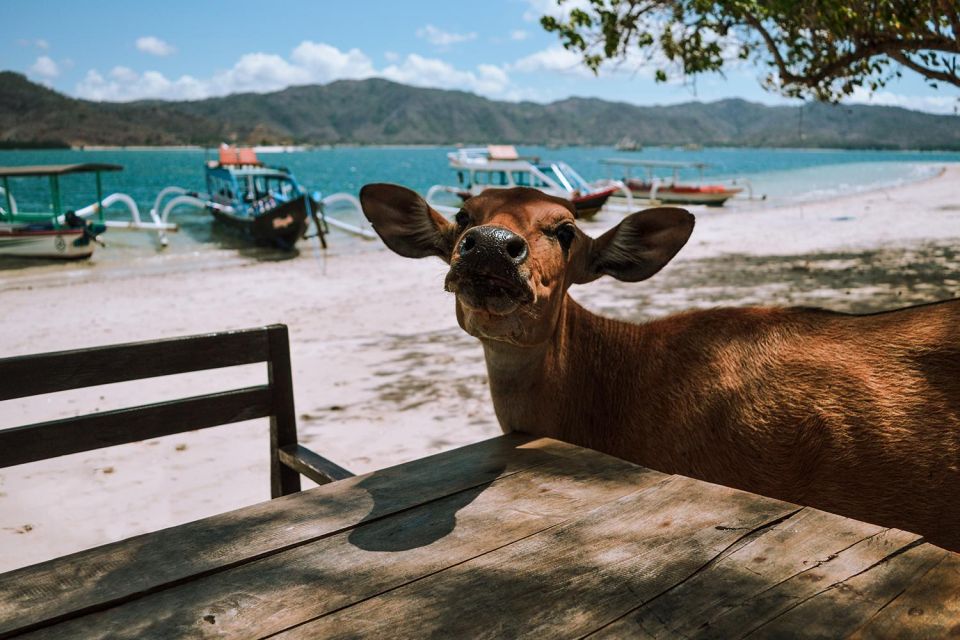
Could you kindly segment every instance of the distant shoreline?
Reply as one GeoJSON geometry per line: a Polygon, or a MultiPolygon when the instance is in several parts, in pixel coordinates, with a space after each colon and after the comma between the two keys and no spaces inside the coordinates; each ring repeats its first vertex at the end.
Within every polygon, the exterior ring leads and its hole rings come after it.
{"type": "MultiPolygon", "coordinates": [[[[250,145],[259,153],[290,153],[320,150],[349,149],[457,148],[467,146],[486,146],[486,143],[451,142],[447,143],[349,143],[326,144],[250,145]]],[[[24,147],[0,145],[0,151],[48,151],[53,150],[78,151],[215,151],[219,145],[195,145],[191,144],[177,145],[74,145],[46,143],[24,143],[24,147]]],[[[898,153],[960,153],[960,148],[951,147],[937,148],[894,148],[879,146],[811,146],[807,147],[787,146],[723,145],[705,145],[699,150],[718,149],[754,149],[759,150],[823,152],[868,151],[898,153]]],[[[541,147],[557,149],[570,148],[609,148],[616,153],[612,144],[553,144],[514,142],[503,143],[523,147],[541,147]]],[[[683,145],[647,145],[644,149],[682,149],[683,145]]],[[[632,156],[642,156],[643,152],[630,152],[632,156]]],[[[689,151],[692,155],[698,151],[689,151]]]]}

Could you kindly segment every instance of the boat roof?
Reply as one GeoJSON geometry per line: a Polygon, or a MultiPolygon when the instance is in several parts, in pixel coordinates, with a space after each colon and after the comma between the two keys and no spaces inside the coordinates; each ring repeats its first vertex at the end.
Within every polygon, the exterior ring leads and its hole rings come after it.
{"type": "Polygon", "coordinates": [[[650,167],[673,168],[693,168],[702,169],[711,166],[709,163],[701,162],[685,162],[663,161],[625,159],[602,159],[599,163],[607,165],[637,166],[650,167]]]}
{"type": "Polygon", "coordinates": [[[262,165],[253,149],[249,147],[238,147],[222,144],[219,149],[219,161],[221,165],[241,165],[245,166],[250,165],[258,166],[262,165]]]}
{"type": "Polygon", "coordinates": [[[124,168],[120,165],[101,163],[83,163],[79,164],[39,165],[0,167],[0,177],[29,177],[56,176],[76,173],[107,172],[120,171],[124,168]]]}
{"type": "Polygon", "coordinates": [[[209,163],[208,170],[218,170],[228,172],[237,176],[259,176],[292,178],[289,172],[283,169],[258,165],[240,165],[209,163]]]}
{"type": "Polygon", "coordinates": [[[451,166],[457,168],[485,170],[497,170],[521,168],[533,164],[539,163],[539,158],[535,156],[520,156],[513,145],[488,145],[484,147],[468,147],[460,148],[453,152],[447,154],[451,166]]]}

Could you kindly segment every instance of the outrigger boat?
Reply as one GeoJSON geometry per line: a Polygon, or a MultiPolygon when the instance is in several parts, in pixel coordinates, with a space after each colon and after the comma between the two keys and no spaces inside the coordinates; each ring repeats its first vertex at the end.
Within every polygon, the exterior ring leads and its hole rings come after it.
{"type": "MultiPolygon", "coordinates": [[[[710,206],[722,206],[727,200],[743,191],[742,187],[717,184],[703,184],[703,170],[711,165],[701,162],[676,162],[617,159],[604,159],[601,163],[610,166],[618,166],[623,168],[623,181],[635,197],[665,203],[688,204],[700,204],[710,206]],[[679,172],[683,169],[696,169],[699,173],[699,180],[697,184],[682,184],[679,179],[679,172]],[[672,169],[672,178],[662,179],[655,174],[658,169],[672,169]],[[638,167],[646,170],[646,178],[636,178],[631,175],[631,169],[638,167]]],[[[749,183],[742,182],[750,189],[749,183]]]]}
{"type": "Polygon", "coordinates": [[[114,164],[85,163],[74,164],[0,167],[1,182],[0,195],[0,255],[26,257],[65,259],[83,259],[92,255],[97,244],[104,245],[98,237],[108,229],[113,228],[129,230],[151,230],[161,233],[178,230],[176,225],[162,222],[154,215],[152,223],[141,221],[137,205],[130,195],[115,193],[103,197],[101,173],[122,171],[122,167],[114,164]],[[47,212],[21,212],[11,188],[11,178],[47,178],[49,182],[50,205],[47,212]],[[65,210],[60,185],[60,178],[66,174],[91,173],[95,174],[96,202],[76,210],[65,210]],[[116,203],[123,205],[131,215],[130,221],[104,219],[104,210],[116,203]]]}
{"type": "Polygon", "coordinates": [[[427,193],[427,201],[442,211],[453,209],[435,201],[438,193],[450,193],[465,201],[487,189],[504,189],[520,186],[536,188],[548,194],[568,199],[573,203],[577,218],[590,218],[597,214],[612,194],[622,190],[629,199],[631,194],[622,183],[612,181],[602,185],[591,185],[572,168],[564,162],[542,162],[536,157],[521,157],[512,145],[491,145],[479,148],[463,148],[448,154],[449,166],[457,171],[458,186],[433,185],[427,193]]]}
{"type": "Polygon", "coordinates": [[[167,187],[158,195],[152,212],[165,222],[175,207],[186,204],[205,208],[218,220],[235,229],[258,244],[270,245],[289,250],[305,235],[311,222],[315,229],[314,234],[326,247],[325,234],[330,226],[371,239],[377,236],[370,230],[327,216],[324,210],[335,202],[345,202],[361,212],[361,204],[350,194],[337,194],[324,198],[318,193],[309,193],[297,181],[293,174],[287,168],[266,166],[257,157],[253,149],[222,145],[219,150],[219,160],[205,162],[206,193],[191,192],[179,187],[167,187]]]}

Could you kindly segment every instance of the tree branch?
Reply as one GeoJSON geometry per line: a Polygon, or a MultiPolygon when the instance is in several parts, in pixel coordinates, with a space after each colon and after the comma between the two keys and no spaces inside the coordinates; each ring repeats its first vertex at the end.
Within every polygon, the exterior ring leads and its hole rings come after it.
{"type": "Polygon", "coordinates": [[[960,87],[960,76],[942,71],[931,69],[915,62],[902,52],[899,51],[895,52],[888,52],[887,55],[906,67],[931,79],[940,81],[960,87]]]}

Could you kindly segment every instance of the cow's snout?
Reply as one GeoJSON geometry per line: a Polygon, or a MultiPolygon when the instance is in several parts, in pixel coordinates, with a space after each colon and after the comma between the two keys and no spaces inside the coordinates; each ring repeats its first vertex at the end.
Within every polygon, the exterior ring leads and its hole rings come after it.
{"type": "Polygon", "coordinates": [[[489,225],[473,227],[463,235],[457,249],[460,259],[469,262],[483,263],[493,261],[506,260],[518,266],[525,262],[529,254],[527,243],[522,237],[503,227],[489,225]]]}

